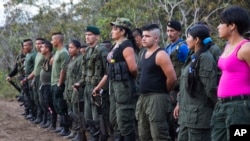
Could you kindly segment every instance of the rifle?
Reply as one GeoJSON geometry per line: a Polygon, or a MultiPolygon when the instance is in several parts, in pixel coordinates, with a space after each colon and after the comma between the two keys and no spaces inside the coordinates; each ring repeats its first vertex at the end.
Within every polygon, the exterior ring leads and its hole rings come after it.
{"type": "MultiPolygon", "coordinates": [[[[80,129],[79,140],[80,141],[87,141],[87,138],[85,133],[86,129],[85,130],[86,125],[85,127],[85,122],[82,110],[79,109],[81,109],[80,106],[80,102],[82,102],[78,99],[80,99],[80,96],[79,96],[77,100],[77,106],[79,113],[79,115],[76,114],[72,112],[69,112],[69,116],[75,121],[80,121],[80,127],[77,127],[76,130],[80,129]]],[[[80,89],[75,87],[77,91],[78,95],[80,95],[80,94],[79,90],[80,89]]]]}
{"type": "Polygon", "coordinates": [[[9,81],[8,81],[17,91],[21,93],[21,89],[16,83],[11,80],[9,81]]]}
{"type": "Polygon", "coordinates": [[[101,133],[99,137],[99,141],[107,141],[108,137],[108,134],[106,128],[108,125],[107,126],[108,122],[104,119],[102,108],[102,94],[103,90],[100,90],[99,94],[98,94],[94,96],[92,94],[92,100],[95,105],[97,109],[98,115],[98,121],[88,121],[89,124],[98,125],[100,126],[100,129],[101,133]]]}

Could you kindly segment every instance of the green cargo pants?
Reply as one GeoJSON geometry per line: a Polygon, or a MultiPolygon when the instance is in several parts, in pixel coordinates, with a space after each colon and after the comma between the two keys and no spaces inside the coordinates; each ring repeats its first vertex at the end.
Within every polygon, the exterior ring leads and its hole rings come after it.
{"type": "Polygon", "coordinates": [[[126,81],[116,81],[112,80],[114,81],[110,81],[110,121],[113,128],[115,132],[118,132],[123,136],[129,135],[130,133],[135,132],[135,93],[135,88],[134,81],[130,80],[126,81]]]}
{"type": "Polygon", "coordinates": [[[142,141],[171,141],[171,136],[170,138],[169,131],[168,118],[171,112],[171,104],[170,99],[168,94],[162,93],[151,93],[149,94],[141,94],[138,100],[136,107],[136,117],[138,121],[138,127],[139,139],[142,141]]]}

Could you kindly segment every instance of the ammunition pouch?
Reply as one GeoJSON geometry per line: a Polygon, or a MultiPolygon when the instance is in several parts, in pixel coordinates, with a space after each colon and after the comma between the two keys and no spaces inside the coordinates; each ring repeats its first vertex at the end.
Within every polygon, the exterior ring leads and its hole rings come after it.
{"type": "Polygon", "coordinates": [[[118,63],[113,63],[109,64],[111,65],[109,68],[110,80],[121,81],[128,80],[130,79],[130,75],[127,64],[125,63],[127,62],[116,62],[118,63]]]}

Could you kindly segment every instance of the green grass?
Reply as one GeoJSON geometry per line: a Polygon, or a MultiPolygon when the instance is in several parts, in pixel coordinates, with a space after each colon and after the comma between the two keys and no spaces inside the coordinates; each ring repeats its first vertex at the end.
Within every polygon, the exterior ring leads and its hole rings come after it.
{"type": "MultiPolygon", "coordinates": [[[[15,91],[15,88],[11,86],[12,85],[5,80],[6,76],[6,73],[4,71],[0,71],[0,99],[14,99],[16,95],[20,94],[19,93],[16,89],[15,91]]],[[[17,82],[16,78],[13,78],[13,81],[16,82],[17,82]]]]}

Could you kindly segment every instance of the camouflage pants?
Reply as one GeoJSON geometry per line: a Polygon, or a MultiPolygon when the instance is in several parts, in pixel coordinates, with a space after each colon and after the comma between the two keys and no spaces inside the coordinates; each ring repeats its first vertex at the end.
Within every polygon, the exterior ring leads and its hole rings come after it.
{"type": "Polygon", "coordinates": [[[171,136],[170,138],[169,131],[168,118],[171,112],[171,105],[169,95],[164,93],[153,93],[149,94],[141,94],[138,100],[136,107],[136,117],[138,121],[138,125],[139,139],[142,141],[171,141],[171,136]]]}
{"type": "Polygon", "coordinates": [[[119,133],[123,136],[129,135],[130,133],[135,132],[135,103],[134,92],[133,87],[134,89],[133,83],[130,81],[111,81],[110,84],[110,121],[114,131],[119,133]]]}
{"type": "Polygon", "coordinates": [[[180,125],[180,130],[178,136],[178,141],[211,141],[211,130],[210,128],[206,129],[195,128],[191,128],[180,125]]]}
{"type": "Polygon", "coordinates": [[[239,101],[234,101],[225,103],[217,102],[216,106],[215,107],[211,121],[212,129],[212,140],[215,141],[229,141],[230,139],[230,134],[229,129],[230,125],[239,124],[237,125],[241,124],[250,125],[250,100],[237,100],[239,101]]]}
{"type": "Polygon", "coordinates": [[[98,120],[98,115],[96,107],[93,103],[91,99],[93,88],[94,86],[90,84],[86,84],[85,86],[84,93],[84,116],[85,120],[98,120]]]}

